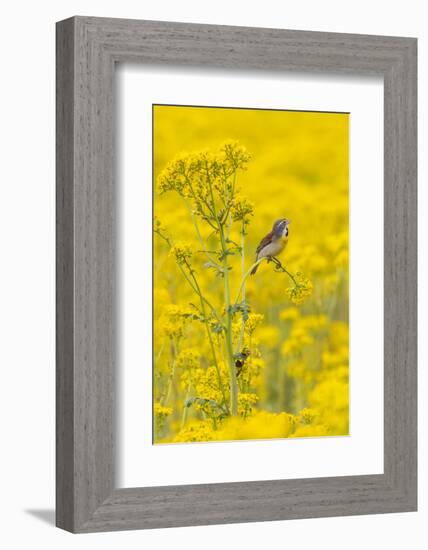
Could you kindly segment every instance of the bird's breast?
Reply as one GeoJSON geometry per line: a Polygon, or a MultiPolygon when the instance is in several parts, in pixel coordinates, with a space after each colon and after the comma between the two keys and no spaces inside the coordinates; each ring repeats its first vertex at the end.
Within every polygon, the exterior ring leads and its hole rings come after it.
{"type": "Polygon", "coordinates": [[[276,245],[280,251],[284,250],[288,242],[288,236],[282,236],[276,240],[276,245]]]}
{"type": "Polygon", "coordinates": [[[284,249],[287,243],[287,239],[279,238],[273,241],[263,248],[260,252],[258,256],[258,258],[260,258],[266,256],[276,256],[281,253],[284,249]]]}
{"type": "Polygon", "coordinates": [[[278,241],[278,247],[279,247],[281,251],[285,248],[288,242],[288,237],[281,237],[278,241]]]}

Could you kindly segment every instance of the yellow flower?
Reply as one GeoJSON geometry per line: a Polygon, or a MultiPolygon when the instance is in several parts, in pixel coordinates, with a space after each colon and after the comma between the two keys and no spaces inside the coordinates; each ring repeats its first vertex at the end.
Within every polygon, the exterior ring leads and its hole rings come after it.
{"type": "Polygon", "coordinates": [[[238,397],[238,410],[239,414],[244,415],[251,413],[253,407],[257,402],[260,398],[254,393],[243,393],[241,392],[238,397]]]}
{"type": "Polygon", "coordinates": [[[313,245],[308,245],[302,252],[302,260],[305,266],[305,269],[311,273],[321,273],[325,271],[328,266],[328,262],[327,258],[323,255],[317,247],[313,245]]]}
{"type": "Polygon", "coordinates": [[[298,426],[294,432],[289,436],[293,438],[310,437],[318,437],[332,435],[336,434],[331,434],[329,428],[325,425],[321,424],[319,425],[302,425],[298,426]]]}
{"type": "Polygon", "coordinates": [[[157,330],[163,335],[173,338],[181,338],[183,335],[184,327],[187,319],[186,316],[186,310],[180,306],[174,304],[166,305],[162,314],[156,325],[157,330]]]}
{"type": "Polygon", "coordinates": [[[338,267],[347,268],[349,261],[349,254],[347,249],[342,249],[337,255],[334,261],[334,264],[338,267]]]}
{"type": "Polygon", "coordinates": [[[173,409],[169,407],[165,407],[163,406],[158,402],[157,401],[154,405],[154,413],[157,418],[160,418],[164,419],[171,415],[173,411],[173,409]]]}
{"type": "Polygon", "coordinates": [[[178,264],[181,265],[188,263],[192,257],[193,254],[191,246],[187,243],[179,242],[172,246],[170,250],[170,256],[174,257],[178,264]]]}
{"type": "Polygon", "coordinates": [[[163,307],[164,307],[169,303],[170,299],[169,295],[166,289],[161,288],[157,288],[155,289],[154,290],[154,294],[153,299],[155,304],[158,311],[163,307]]]}
{"type": "Polygon", "coordinates": [[[271,325],[267,325],[259,328],[257,335],[257,340],[263,345],[267,347],[273,348],[278,345],[280,335],[278,327],[271,325]]]}
{"type": "Polygon", "coordinates": [[[339,276],[337,272],[333,272],[335,273],[328,274],[324,277],[323,284],[324,289],[326,294],[332,294],[337,291],[337,287],[339,283],[339,276]]]}
{"type": "Polygon", "coordinates": [[[177,366],[182,369],[195,369],[199,367],[200,363],[200,354],[193,349],[189,348],[184,348],[186,349],[181,350],[178,355],[176,359],[177,366]]]}
{"type": "Polygon", "coordinates": [[[330,252],[336,254],[343,248],[348,249],[348,231],[340,233],[328,235],[325,240],[325,244],[330,252]]]}
{"type": "Polygon", "coordinates": [[[324,422],[329,428],[332,435],[347,435],[349,432],[349,421],[348,417],[349,403],[349,386],[347,381],[339,380],[333,375],[318,383],[309,394],[309,402],[313,408],[317,409],[322,411],[321,417],[324,422]]]}
{"type": "Polygon", "coordinates": [[[322,363],[325,368],[335,368],[342,365],[347,365],[348,361],[348,347],[343,347],[336,352],[326,351],[322,352],[322,363]]]}
{"type": "Polygon", "coordinates": [[[315,419],[319,416],[319,414],[316,410],[308,408],[303,408],[298,414],[298,419],[304,424],[309,424],[313,423],[315,419]]]}
{"type": "Polygon", "coordinates": [[[334,350],[344,347],[348,348],[349,342],[349,328],[348,324],[340,321],[335,321],[331,323],[330,330],[330,344],[334,350]]]}
{"type": "Polygon", "coordinates": [[[244,198],[236,199],[233,203],[231,209],[231,213],[233,221],[247,221],[250,216],[253,216],[254,212],[254,205],[244,198]]]}
{"type": "Polygon", "coordinates": [[[175,190],[180,194],[184,193],[187,183],[187,176],[189,175],[189,171],[188,155],[184,154],[168,164],[158,177],[158,190],[160,194],[175,190]]]}
{"type": "Polygon", "coordinates": [[[303,379],[305,375],[306,367],[305,363],[302,361],[292,361],[287,364],[287,373],[290,377],[298,379],[300,378],[303,379]]]}
{"type": "Polygon", "coordinates": [[[230,140],[225,142],[221,148],[221,150],[224,155],[224,161],[229,163],[229,168],[238,169],[245,169],[247,164],[251,157],[245,147],[239,144],[237,141],[230,140]]]}
{"type": "Polygon", "coordinates": [[[279,316],[281,320],[286,321],[292,321],[298,318],[300,314],[300,313],[298,308],[294,307],[289,307],[281,311],[279,316]]]}
{"type": "Polygon", "coordinates": [[[236,440],[257,439],[288,438],[293,426],[293,416],[285,412],[277,414],[260,411],[247,418],[234,417],[226,419],[217,434],[218,440],[236,440]]]}
{"type": "Polygon", "coordinates": [[[164,316],[159,320],[157,324],[157,328],[163,336],[167,336],[171,338],[181,338],[183,335],[184,322],[181,321],[179,322],[171,320],[164,316]]]}
{"type": "Polygon", "coordinates": [[[319,315],[311,315],[303,316],[299,319],[298,324],[299,328],[315,331],[319,331],[327,326],[327,317],[323,313],[319,315]]]}
{"type": "Polygon", "coordinates": [[[245,325],[245,331],[249,334],[253,334],[253,333],[257,327],[261,324],[264,318],[263,314],[250,313],[247,321],[245,325]]]}
{"type": "Polygon", "coordinates": [[[284,355],[297,354],[301,353],[304,347],[310,345],[314,343],[314,339],[310,333],[303,327],[296,327],[292,329],[292,330],[288,339],[284,343],[282,347],[282,352],[284,355]]]}
{"type": "Polygon", "coordinates": [[[303,276],[300,272],[297,272],[295,277],[296,281],[296,284],[290,287],[286,291],[289,298],[294,304],[299,305],[305,302],[306,299],[312,295],[313,286],[311,281],[303,276]]]}
{"type": "Polygon", "coordinates": [[[212,441],[217,439],[216,434],[212,427],[211,423],[207,421],[200,421],[191,423],[182,429],[173,439],[173,443],[198,442],[212,441]]]}
{"type": "Polygon", "coordinates": [[[155,422],[154,423],[156,437],[163,432],[167,418],[172,414],[173,410],[172,408],[163,406],[158,402],[156,402],[153,407],[154,417],[155,422]]]}

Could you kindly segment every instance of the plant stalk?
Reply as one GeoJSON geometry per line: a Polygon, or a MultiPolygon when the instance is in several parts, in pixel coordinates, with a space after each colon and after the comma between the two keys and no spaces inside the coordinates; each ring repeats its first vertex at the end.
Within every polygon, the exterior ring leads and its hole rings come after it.
{"type": "Polygon", "coordinates": [[[228,411],[228,405],[225,391],[221,376],[220,368],[219,367],[211,332],[207,318],[205,304],[203,300],[203,296],[198,282],[194,274],[192,269],[188,266],[190,273],[195,285],[197,293],[200,299],[200,303],[202,312],[204,319],[204,323],[206,330],[215,367],[218,379],[219,387],[223,398],[224,404],[228,411]]]}
{"type": "MultiPolygon", "coordinates": [[[[241,243],[240,241],[241,249],[241,278],[244,279],[245,273],[245,227],[244,222],[242,222],[241,233],[241,243]]],[[[239,338],[236,351],[238,353],[242,351],[242,347],[244,335],[245,325],[244,315],[242,313],[242,321],[239,338]]],[[[245,301],[246,297],[245,292],[245,279],[244,284],[242,288],[242,301],[245,301]]]]}
{"type": "Polygon", "coordinates": [[[224,293],[225,301],[226,323],[225,337],[226,343],[226,353],[229,372],[230,392],[230,412],[231,416],[237,416],[238,412],[238,386],[234,359],[232,337],[232,316],[230,306],[230,288],[228,262],[227,245],[223,226],[228,222],[225,219],[223,224],[219,219],[217,212],[211,181],[207,169],[207,178],[209,185],[210,195],[212,206],[212,211],[217,224],[220,237],[222,251],[224,276],[224,293]]]}
{"type": "Polygon", "coordinates": [[[228,258],[226,252],[227,249],[222,225],[220,227],[220,231],[221,243],[223,251],[224,279],[224,290],[226,314],[226,331],[225,335],[226,343],[226,350],[228,362],[230,383],[230,414],[233,416],[237,416],[238,412],[238,386],[234,359],[232,337],[232,316],[230,306],[230,286],[229,281],[228,258]]]}

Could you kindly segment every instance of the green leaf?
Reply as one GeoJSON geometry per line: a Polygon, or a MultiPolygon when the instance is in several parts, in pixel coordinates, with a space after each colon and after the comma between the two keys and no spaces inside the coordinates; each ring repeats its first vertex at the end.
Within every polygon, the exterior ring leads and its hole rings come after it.
{"type": "Polygon", "coordinates": [[[212,323],[211,326],[212,333],[213,332],[217,334],[221,333],[226,328],[220,323],[212,323]]]}
{"type": "Polygon", "coordinates": [[[246,322],[248,319],[250,311],[250,307],[247,301],[243,300],[242,302],[233,304],[229,306],[229,313],[233,315],[236,313],[241,312],[244,321],[246,322]]]}

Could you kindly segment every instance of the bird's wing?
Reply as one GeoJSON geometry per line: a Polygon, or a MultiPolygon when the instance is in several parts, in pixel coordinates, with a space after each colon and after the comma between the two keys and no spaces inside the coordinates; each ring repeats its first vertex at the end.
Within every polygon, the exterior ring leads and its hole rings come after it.
{"type": "Polygon", "coordinates": [[[258,246],[256,250],[256,255],[258,255],[263,248],[272,242],[273,234],[273,232],[270,232],[262,239],[258,246]]]}

